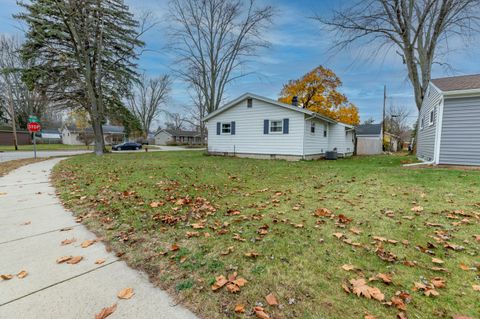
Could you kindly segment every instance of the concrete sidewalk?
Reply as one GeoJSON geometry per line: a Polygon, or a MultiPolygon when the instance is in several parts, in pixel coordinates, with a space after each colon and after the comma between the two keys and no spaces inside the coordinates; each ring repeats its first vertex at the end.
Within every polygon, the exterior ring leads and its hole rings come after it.
{"type": "Polygon", "coordinates": [[[29,273],[23,280],[15,276],[9,280],[0,280],[0,318],[93,318],[103,308],[118,303],[117,310],[108,318],[146,318],[193,319],[197,317],[181,306],[176,306],[171,298],[162,290],[153,286],[145,275],[130,268],[111,253],[107,252],[103,243],[98,242],[86,248],[81,248],[80,244],[85,240],[96,239],[95,235],[87,230],[84,226],[75,222],[71,214],[63,208],[54,194],[56,190],[49,184],[49,177],[52,167],[61,160],[57,158],[19,168],[0,179],[0,274],[16,274],[23,270],[29,273]],[[83,260],[73,265],[56,263],[57,258],[68,255],[83,256],[83,260]],[[128,287],[133,288],[135,294],[130,300],[121,300],[117,298],[118,291],[128,287]],[[75,238],[75,242],[69,245],[61,246],[61,240],[75,238]],[[95,264],[96,259],[106,259],[102,265],[95,264]],[[71,230],[61,231],[61,228],[71,228],[71,230]]]}

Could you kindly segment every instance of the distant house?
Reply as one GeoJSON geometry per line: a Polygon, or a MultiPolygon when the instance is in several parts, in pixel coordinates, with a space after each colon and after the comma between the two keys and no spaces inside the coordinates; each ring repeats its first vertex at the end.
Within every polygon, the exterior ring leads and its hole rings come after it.
{"type": "MultiPolygon", "coordinates": [[[[62,143],[68,145],[85,145],[85,139],[87,139],[88,144],[94,144],[93,139],[94,135],[93,133],[93,129],[90,127],[84,130],[82,129],[77,129],[75,125],[64,125],[61,131],[62,143]]],[[[106,145],[112,145],[124,142],[126,135],[123,126],[103,125],[103,129],[104,139],[106,145]]]]}
{"type": "Polygon", "coordinates": [[[419,122],[417,130],[417,157],[422,160],[436,164],[475,165],[480,165],[480,75],[473,75],[461,76],[433,79],[429,84],[420,112],[419,122]]]}
{"type": "Polygon", "coordinates": [[[40,133],[41,142],[44,143],[61,143],[62,139],[62,136],[59,130],[60,129],[42,129],[40,133]]]}
{"type": "Polygon", "coordinates": [[[327,151],[337,151],[339,156],[349,156],[353,154],[354,148],[354,130],[353,126],[341,123],[318,113],[293,105],[289,105],[254,94],[246,93],[213,112],[204,118],[208,131],[208,153],[213,154],[260,158],[275,158],[296,160],[301,159],[314,159],[324,157],[327,151]]]}
{"type": "Polygon", "coordinates": [[[162,129],[154,135],[155,145],[166,145],[175,143],[176,144],[186,144],[195,145],[202,144],[202,141],[200,133],[196,131],[177,130],[169,129],[162,129]]]}
{"type": "Polygon", "coordinates": [[[356,155],[368,155],[381,154],[383,150],[382,139],[382,124],[363,124],[355,127],[356,143],[356,155]]]}

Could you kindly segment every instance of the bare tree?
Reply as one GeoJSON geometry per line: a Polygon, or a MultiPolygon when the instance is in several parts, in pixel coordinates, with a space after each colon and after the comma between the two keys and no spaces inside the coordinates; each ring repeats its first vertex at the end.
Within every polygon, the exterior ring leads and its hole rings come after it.
{"type": "Polygon", "coordinates": [[[329,30],[335,32],[336,38],[335,48],[343,49],[359,41],[364,40],[368,43],[376,42],[382,46],[395,47],[407,68],[408,76],[414,90],[416,106],[420,109],[431,75],[432,63],[442,63],[439,59],[439,50],[444,43],[448,46],[447,40],[452,36],[466,36],[478,32],[480,17],[480,0],[362,0],[342,10],[337,10],[327,17],[315,17],[329,30]]]}
{"type": "Polygon", "coordinates": [[[376,120],[372,117],[367,118],[369,119],[364,120],[362,124],[368,124],[366,125],[370,124],[373,124],[375,121],[376,120]]]}
{"type": "Polygon", "coordinates": [[[152,121],[158,117],[162,111],[161,106],[167,101],[169,93],[171,89],[171,80],[169,76],[165,75],[156,78],[150,79],[144,74],[143,74],[138,82],[134,82],[132,89],[133,93],[129,96],[127,105],[130,111],[137,117],[141,124],[144,137],[147,138],[151,127],[152,121]]]}
{"type": "Polygon", "coordinates": [[[7,102],[3,106],[3,111],[13,123],[18,123],[21,128],[26,128],[29,115],[35,115],[41,118],[49,102],[45,91],[41,92],[35,88],[29,88],[22,79],[22,71],[30,66],[29,62],[22,59],[20,54],[21,44],[19,40],[13,37],[8,37],[4,35],[0,35],[0,84],[3,88],[0,92],[3,96],[3,100],[7,102]]]}
{"type": "Polygon", "coordinates": [[[412,113],[407,106],[394,104],[391,104],[388,108],[386,113],[386,117],[385,121],[386,131],[399,137],[401,143],[408,141],[410,139],[411,131],[412,130],[408,120],[412,113]]]}
{"type": "Polygon", "coordinates": [[[182,130],[184,129],[187,122],[185,115],[178,113],[167,113],[167,120],[165,124],[168,129],[178,130],[182,130]]]}
{"type": "Polygon", "coordinates": [[[270,23],[275,11],[272,6],[257,7],[254,0],[243,1],[239,0],[170,0],[170,16],[173,20],[172,33],[172,45],[179,57],[177,70],[181,77],[197,90],[201,91],[207,113],[213,112],[220,107],[226,86],[234,80],[246,75],[241,69],[246,57],[254,55],[257,49],[269,45],[262,37],[263,32],[270,23]]]}

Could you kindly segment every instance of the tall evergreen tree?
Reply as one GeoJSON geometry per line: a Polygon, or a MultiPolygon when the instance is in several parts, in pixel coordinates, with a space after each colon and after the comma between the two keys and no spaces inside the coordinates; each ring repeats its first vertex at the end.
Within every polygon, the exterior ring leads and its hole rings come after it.
{"type": "Polygon", "coordinates": [[[142,33],[139,29],[139,24],[122,0],[31,0],[18,2],[26,11],[15,16],[26,23],[28,27],[25,44],[22,50],[23,58],[34,61],[32,67],[26,70],[24,78],[28,83],[45,87],[48,91],[61,92],[61,98],[72,108],[83,107],[89,113],[95,137],[95,153],[99,155],[105,152],[102,125],[105,121],[106,109],[120,96],[124,96],[130,82],[137,77],[136,68],[137,48],[145,45],[139,38],[142,33]]]}

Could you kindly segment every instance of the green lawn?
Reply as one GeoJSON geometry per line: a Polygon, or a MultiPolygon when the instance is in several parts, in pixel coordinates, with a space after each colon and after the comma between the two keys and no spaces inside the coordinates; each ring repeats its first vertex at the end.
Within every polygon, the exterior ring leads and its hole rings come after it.
{"type": "MultiPolygon", "coordinates": [[[[41,151],[52,150],[92,150],[94,146],[90,146],[87,148],[86,146],[82,145],[75,145],[53,144],[38,144],[37,146],[37,150],[43,150],[41,151]]],[[[18,148],[19,151],[33,151],[33,145],[19,145],[18,148]]],[[[0,145],[0,151],[15,151],[15,150],[14,146],[8,145],[0,145]]]]}
{"type": "Polygon", "coordinates": [[[206,318],[252,318],[252,308],[261,304],[271,318],[363,318],[367,314],[382,318],[394,318],[403,308],[408,318],[451,318],[457,314],[478,318],[480,311],[480,272],[480,171],[436,169],[404,169],[400,164],[414,160],[410,157],[394,156],[363,157],[334,161],[311,161],[289,162],[216,157],[206,156],[199,152],[161,152],[163,153],[121,154],[103,156],[81,155],[62,162],[55,169],[54,179],[65,205],[73,209],[83,222],[105,238],[130,265],[146,271],[154,282],[177,296],[178,300],[206,318]],[[239,287],[232,284],[213,291],[211,287],[220,275],[227,276],[235,272],[248,281],[237,293],[230,293],[239,287]],[[281,306],[268,306],[264,297],[272,292],[281,306]],[[372,295],[372,299],[346,292],[344,289],[372,295]],[[244,305],[245,313],[235,313],[235,305],[244,305]],[[389,283],[375,279],[380,272],[389,283]],[[343,264],[356,267],[349,271],[342,269],[343,264]],[[349,280],[366,278],[366,283],[349,280]]]}

